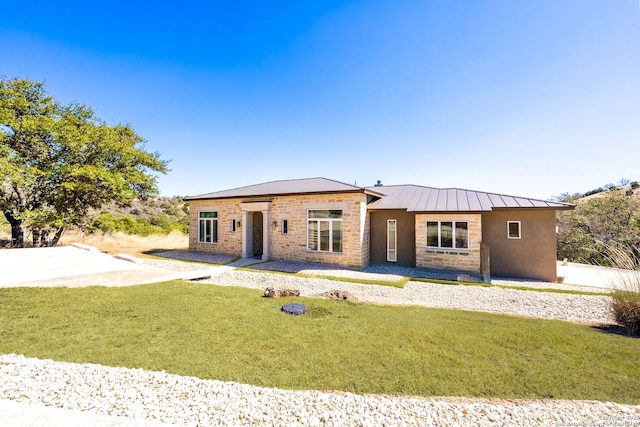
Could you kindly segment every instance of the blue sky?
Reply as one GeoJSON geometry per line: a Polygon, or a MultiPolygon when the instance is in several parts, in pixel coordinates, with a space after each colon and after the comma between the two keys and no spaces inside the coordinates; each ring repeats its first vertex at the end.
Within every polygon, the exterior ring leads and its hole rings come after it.
{"type": "Polygon", "coordinates": [[[242,1],[186,2],[10,2],[3,4],[0,22],[0,75],[45,81],[50,94],[65,103],[76,101],[89,105],[108,123],[129,123],[147,142],[146,148],[171,161],[169,174],[157,178],[162,195],[192,195],[268,181],[321,176],[360,185],[411,183],[437,187],[455,187],[542,198],[566,192],[582,192],[624,178],[640,181],[640,9],[638,0],[490,0],[242,1]]]}

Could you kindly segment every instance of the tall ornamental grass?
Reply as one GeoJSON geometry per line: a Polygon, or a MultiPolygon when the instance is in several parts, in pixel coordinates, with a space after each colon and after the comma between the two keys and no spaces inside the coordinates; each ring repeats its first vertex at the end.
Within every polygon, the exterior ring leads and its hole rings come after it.
{"type": "Polygon", "coordinates": [[[608,250],[608,257],[612,265],[620,271],[610,285],[613,289],[611,306],[615,316],[616,321],[627,330],[630,335],[640,336],[640,260],[637,255],[624,248],[616,247],[610,247],[608,250]]]}

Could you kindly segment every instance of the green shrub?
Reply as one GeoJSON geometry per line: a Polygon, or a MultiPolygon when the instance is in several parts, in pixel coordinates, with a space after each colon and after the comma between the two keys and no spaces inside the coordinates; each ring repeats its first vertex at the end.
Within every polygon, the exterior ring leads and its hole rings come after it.
{"type": "Polygon", "coordinates": [[[98,216],[88,227],[91,232],[100,231],[104,233],[110,233],[116,231],[116,219],[111,212],[103,211],[98,216]]]}
{"type": "Polygon", "coordinates": [[[640,183],[637,182],[639,181],[633,181],[630,183],[631,189],[636,189],[640,187],[640,183]]]}

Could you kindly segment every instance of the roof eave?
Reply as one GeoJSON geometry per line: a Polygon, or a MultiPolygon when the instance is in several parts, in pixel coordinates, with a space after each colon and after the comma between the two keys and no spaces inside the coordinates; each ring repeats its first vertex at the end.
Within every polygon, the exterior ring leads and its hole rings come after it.
{"type": "Polygon", "coordinates": [[[359,193],[376,195],[377,196],[383,196],[381,194],[367,191],[364,189],[354,189],[352,190],[343,190],[321,191],[296,192],[286,193],[274,193],[238,195],[225,196],[201,195],[184,197],[183,200],[189,201],[192,200],[211,200],[234,199],[265,197],[280,197],[284,196],[307,195],[330,194],[359,193]]]}

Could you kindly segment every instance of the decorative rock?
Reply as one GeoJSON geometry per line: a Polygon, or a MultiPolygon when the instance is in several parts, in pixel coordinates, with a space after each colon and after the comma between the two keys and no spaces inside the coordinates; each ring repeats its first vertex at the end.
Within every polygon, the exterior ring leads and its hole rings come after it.
{"type": "Polygon", "coordinates": [[[474,276],[467,274],[459,274],[456,279],[456,281],[462,282],[475,283],[482,283],[485,281],[484,280],[474,276]]]}
{"type": "Polygon", "coordinates": [[[349,301],[357,301],[357,298],[347,291],[337,290],[334,289],[323,293],[318,294],[319,297],[331,299],[337,299],[349,301]]]}
{"type": "Polygon", "coordinates": [[[276,289],[272,287],[267,287],[264,291],[264,297],[270,298],[274,298],[294,296],[300,296],[300,290],[294,289],[276,289]]]}

